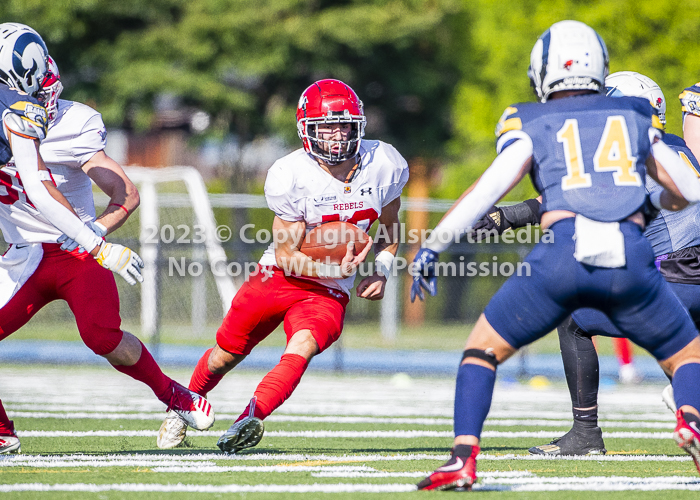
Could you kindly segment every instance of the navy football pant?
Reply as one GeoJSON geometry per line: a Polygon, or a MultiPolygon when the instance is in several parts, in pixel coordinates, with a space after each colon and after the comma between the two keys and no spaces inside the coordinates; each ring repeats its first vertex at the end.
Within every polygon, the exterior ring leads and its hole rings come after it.
{"type": "MultiPolygon", "coordinates": [[[[572,317],[575,323],[584,331],[590,335],[601,335],[611,337],[626,337],[623,333],[618,330],[605,314],[595,309],[584,308],[572,313],[572,317]]],[[[669,286],[680,301],[688,310],[692,319],[696,325],[700,324],[700,285],[674,283],[668,282],[669,286]]],[[[657,311],[658,314],[664,314],[664,311],[657,311]]]]}
{"type": "Polygon", "coordinates": [[[540,242],[524,260],[530,267],[530,275],[512,275],[488,304],[484,312],[486,318],[499,335],[513,347],[520,348],[540,338],[550,332],[575,310],[586,307],[598,309],[607,315],[620,332],[660,360],[668,358],[690,343],[698,334],[689,314],[654,265],[654,255],[650,244],[643,235],[640,227],[631,222],[621,222],[620,227],[625,239],[626,266],[619,268],[599,268],[577,262],[574,258],[574,218],[557,221],[551,228],[553,242],[540,242]]]}

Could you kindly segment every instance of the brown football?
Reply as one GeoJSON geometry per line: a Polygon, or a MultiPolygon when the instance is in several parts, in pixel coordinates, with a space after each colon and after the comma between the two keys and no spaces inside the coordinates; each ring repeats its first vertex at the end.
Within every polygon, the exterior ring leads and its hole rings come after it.
{"type": "Polygon", "coordinates": [[[365,247],[369,239],[368,235],[361,229],[352,223],[339,221],[334,221],[319,225],[307,233],[304,241],[300,249],[303,253],[315,260],[330,264],[340,264],[346,253],[348,243],[353,242],[355,255],[359,254],[365,247]]]}

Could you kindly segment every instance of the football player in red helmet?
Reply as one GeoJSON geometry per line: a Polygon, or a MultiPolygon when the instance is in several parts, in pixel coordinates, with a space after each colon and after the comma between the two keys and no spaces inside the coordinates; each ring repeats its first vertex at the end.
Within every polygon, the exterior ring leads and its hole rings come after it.
{"type": "Polygon", "coordinates": [[[325,79],[316,82],[307,88],[301,95],[296,115],[298,133],[305,151],[329,166],[335,166],[347,160],[354,159],[359,152],[366,122],[362,102],[351,88],[339,80],[325,79]]]}
{"type": "MultiPolygon", "coordinates": [[[[340,265],[320,263],[299,250],[306,232],[326,222],[339,221],[351,223],[366,231],[378,220],[378,240],[374,247],[375,261],[357,287],[356,296],[369,300],[381,300],[398,247],[400,195],[409,175],[407,163],[393,146],[378,140],[362,140],[366,121],[361,101],[350,87],[340,81],[327,79],[315,82],[302,93],[296,115],[299,134],[303,147],[277,160],[268,171],[265,187],[266,202],[275,215],[272,226],[275,242],[264,252],[256,270],[238,292],[216,336],[216,345],[202,356],[191,378],[189,388],[200,395],[209,393],[225,375],[247,356],[255,346],[283,323],[287,344],[280,361],[260,382],[249,405],[216,443],[223,452],[232,453],[257,445],[263,436],[263,421],[292,394],[312,358],[330,347],[340,336],[357,269],[370,251],[372,240],[355,256],[351,244],[340,265]]],[[[156,442],[160,448],[173,448],[185,439],[187,424],[174,413],[164,420],[156,442]]]]}

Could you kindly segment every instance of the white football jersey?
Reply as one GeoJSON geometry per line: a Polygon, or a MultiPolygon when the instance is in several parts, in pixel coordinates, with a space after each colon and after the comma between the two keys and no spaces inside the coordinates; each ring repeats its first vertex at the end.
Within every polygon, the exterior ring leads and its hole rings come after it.
{"type": "MultiPolygon", "coordinates": [[[[324,222],[337,221],[348,221],[367,231],[382,212],[383,207],[400,196],[409,176],[408,164],[393,146],[377,140],[362,140],[360,150],[361,163],[352,181],[347,183],[337,179],[321,168],[313,157],[300,149],[276,161],[268,171],[265,187],[265,195],[269,208],[280,218],[286,221],[305,221],[307,232],[324,222]]],[[[318,282],[328,287],[338,289],[348,294],[353,285],[355,276],[342,279],[303,278],[318,282]]],[[[273,242],[265,252],[260,261],[262,266],[276,266],[273,242]]]]}
{"type": "MultiPolygon", "coordinates": [[[[83,222],[94,220],[95,212],[91,181],[81,167],[95,154],[106,147],[106,130],[100,114],[88,106],[73,101],[59,100],[56,120],[50,123],[47,135],[40,145],[40,153],[57,187],[73,207],[83,222]]],[[[0,227],[6,242],[15,244],[28,243],[55,242],[62,233],[47,221],[35,208],[27,197],[13,162],[0,168],[0,227]]]]}

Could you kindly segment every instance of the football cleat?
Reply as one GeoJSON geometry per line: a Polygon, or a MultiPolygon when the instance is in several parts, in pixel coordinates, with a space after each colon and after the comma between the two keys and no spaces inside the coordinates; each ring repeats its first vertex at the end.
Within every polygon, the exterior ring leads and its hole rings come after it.
{"type": "Polygon", "coordinates": [[[661,395],[663,401],[671,411],[675,414],[677,411],[672,384],[668,384],[663,390],[661,395]]]}
{"type": "Polygon", "coordinates": [[[21,448],[20,441],[16,435],[12,434],[13,435],[6,435],[0,436],[0,454],[21,453],[21,448]]]}
{"type": "Polygon", "coordinates": [[[619,380],[621,384],[628,385],[635,385],[641,382],[642,378],[632,363],[628,363],[620,366],[619,371],[619,380]]]}
{"type": "Polygon", "coordinates": [[[476,458],[481,448],[475,445],[471,447],[471,454],[467,457],[455,456],[453,450],[453,455],[448,461],[429,476],[416,485],[418,490],[443,490],[462,489],[471,490],[472,486],[476,481],[476,458]]]}
{"type": "Polygon", "coordinates": [[[676,411],[677,425],[674,431],[673,436],[678,445],[692,457],[698,472],[700,472],[700,429],[698,425],[698,418],[689,421],[685,418],[682,410],[676,411]]]}
{"type": "Polygon", "coordinates": [[[262,439],[264,432],[264,424],[262,420],[254,416],[256,399],[254,396],[250,401],[248,416],[234,423],[218,440],[217,445],[223,453],[234,454],[243,449],[256,446],[262,439]]]}
{"type": "Polygon", "coordinates": [[[169,449],[177,447],[185,440],[187,425],[179,415],[173,411],[170,411],[161,425],[157,439],[157,447],[163,449],[169,449]]]}
{"type": "Polygon", "coordinates": [[[191,427],[198,430],[207,430],[215,423],[215,413],[208,401],[203,397],[172,380],[171,385],[172,392],[166,412],[172,410],[179,415],[186,424],[191,427]]]}
{"type": "Polygon", "coordinates": [[[602,436],[602,430],[598,427],[591,429],[580,430],[574,427],[562,437],[555,439],[548,444],[533,447],[529,449],[529,453],[535,455],[568,456],[603,455],[607,453],[602,436]]]}

